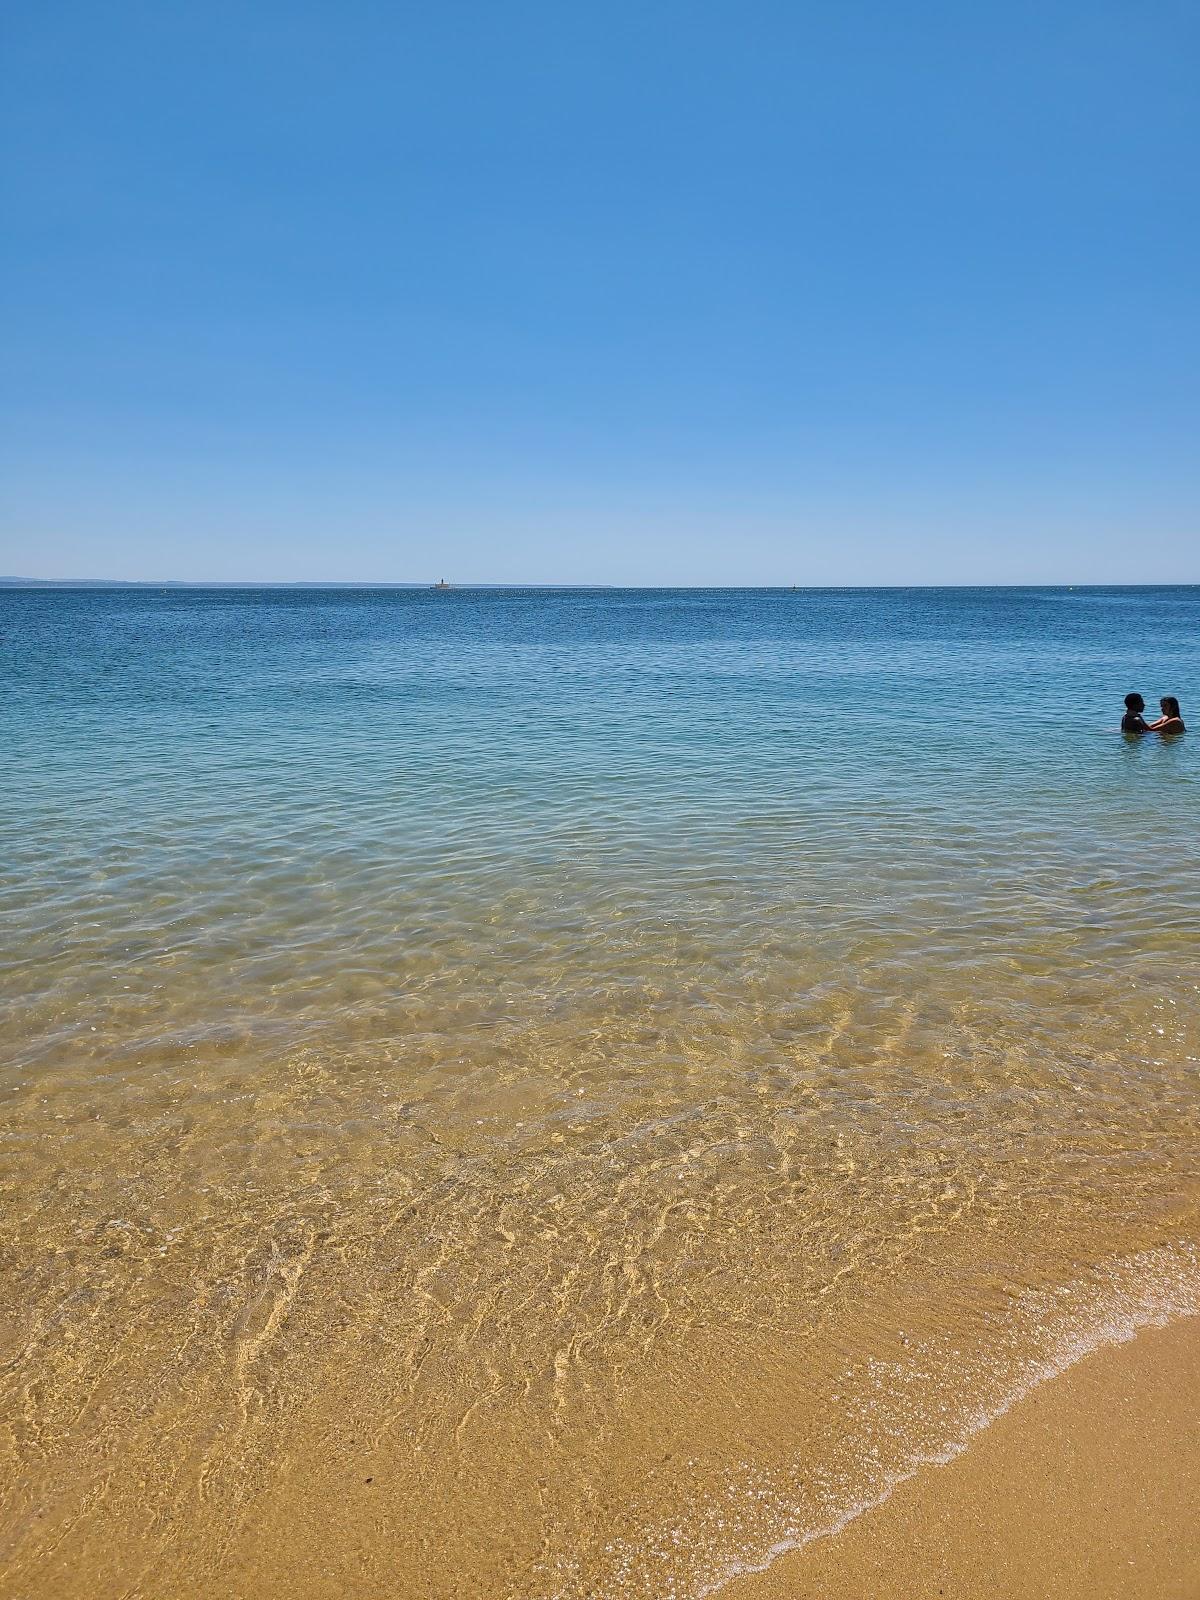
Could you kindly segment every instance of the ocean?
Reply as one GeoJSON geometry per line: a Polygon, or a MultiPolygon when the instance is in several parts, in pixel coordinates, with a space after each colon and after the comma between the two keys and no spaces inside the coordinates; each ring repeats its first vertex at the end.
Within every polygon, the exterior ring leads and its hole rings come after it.
{"type": "Polygon", "coordinates": [[[695,1600],[876,1502],[923,1461],[947,1459],[1027,1388],[1097,1345],[1200,1308],[1200,588],[827,590],[0,589],[0,1150],[4,1559],[13,1596],[512,1596],[525,1600],[695,1600]],[[1199,730],[1174,740],[1119,734],[1123,697],[1177,694],[1199,730]]]}

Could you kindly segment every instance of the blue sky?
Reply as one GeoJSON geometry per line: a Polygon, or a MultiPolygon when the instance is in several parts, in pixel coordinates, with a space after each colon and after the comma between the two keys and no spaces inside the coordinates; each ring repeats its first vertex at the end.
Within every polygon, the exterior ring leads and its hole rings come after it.
{"type": "Polygon", "coordinates": [[[1,574],[154,578],[736,583],[1200,581],[1200,12],[1190,1],[714,4],[310,4],[24,0],[5,7],[1,574]]]}

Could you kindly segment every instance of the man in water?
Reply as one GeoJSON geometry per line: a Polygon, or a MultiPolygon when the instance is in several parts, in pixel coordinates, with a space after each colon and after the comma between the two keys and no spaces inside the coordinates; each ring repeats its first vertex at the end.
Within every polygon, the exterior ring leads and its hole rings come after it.
{"type": "Polygon", "coordinates": [[[1121,732],[1128,734],[1139,734],[1148,730],[1148,726],[1142,714],[1145,708],[1145,701],[1139,693],[1130,693],[1125,696],[1126,711],[1121,723],[1121,732]]]}

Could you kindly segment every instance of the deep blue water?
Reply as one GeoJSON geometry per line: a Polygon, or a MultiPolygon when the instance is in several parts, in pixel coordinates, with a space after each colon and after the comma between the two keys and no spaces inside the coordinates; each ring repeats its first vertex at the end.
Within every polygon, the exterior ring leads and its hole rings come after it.
{"type": "Polygon", "coordinates": [[[550,848],[560,829],[622,832],[670,846],[678,831],[817,812],[849,828],[998,822],[1045,831],[1057,814],[1066,837],[1090,826],[1121,850],[1127,828],[1186,847],[1197,766],[1192,741],[1126,743],[1115,736],[1127,689],[1194,702],[1200,634],[1200,588],[781,591],[200,590],[0,590],[0,732],[10,796],[3,833],[9,866],[48,847],[103,847],[118,817],[125,829],[153,829],[171,816],[181,828],[210,806],[224,828],[271,835],[274,811],[336,823],[347,844],[356,838],[355,798],[386,790],[405,829],[390,840],[398,855],[456,844],[460,827],[515,852],[550,848]]]}

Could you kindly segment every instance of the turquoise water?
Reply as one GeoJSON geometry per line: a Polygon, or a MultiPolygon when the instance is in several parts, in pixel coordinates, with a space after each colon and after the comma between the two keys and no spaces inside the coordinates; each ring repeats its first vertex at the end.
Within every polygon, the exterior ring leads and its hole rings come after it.
{"type": "MultiPolygon", "coordinates": [[[[341,1514],[330,1408],[392,1418],[372,1449],[440,1440],[371,1535],[411,1575],[394,1593],[695,1594],[819,1516],[800,1483],[832,1372],[893,1340],[897,1309],[962,1382],[1004,1393],[1047,1317],[1011,1310],[1059,1289],[1106,1327],[1101,1289],[1152,1256],[1163,1302],[1139,1280],[1122,1305],[1190,1304],[1200,1041],[1200,737],[1124,739],[1118,731],[1124,693],[1176,694],[1196,721],[1200,588],[812,591],[0,590],[0,1090],[6,1103],[13,1290],[23,1307],[12,1377],[19,1510],[50,1480],[64,1484],[51,1530],[29,1533],[18,1555],[28,1594],[50,1592],[46,1539],[106,1573],[86,1461],[119,1455],[106,1526],[139,1539],[140,1494],[153,1493],[158,1594],[183,1593],[201,1565],[274,1594],[257,1567],[289,1495],[341,1514]],[[759,1509],[713,1525],[701,1509],[749,1473],[759,1509]],[[645,1466],[667,1433],[690,1472],[662,1483],[645,1466]],[[628,1468],[599,1467],[596,1439],[611,1439],[628,1468]],[[729,1378],[730,1350],[771,1379],[729,1378]],[[185,1390],[168,1351],[188,1350],[185,1390]]],[[[897,1472],[930,1418],[888,1432],[897,1472]]],[[[827,1514],[879,1487],[847,1479],[827,1514]]],[[[847,1461],[864,1455],[843,1417],[847,1461]]]]}
{"type": "Polygon", "coordinates": [[[1170,921],[1194,885],[1197,760],[1190,740],[1126,742],[1115,735],[1126,688],[1188,696],[1200,621],[1200,589],[737,592],[82,591],[0,593],[5,673],[0,728],[9,797],[2,825],[4,927],[21,966],[4,968],[22,1001],[13,1014],[19,1057],[46,1037],[34,1020],[50,1003],[55,1027],[70,1026],[61,1003],[107,1010],[114,971],[140,985],[169,945],[175,978],[220,983],[222,1009],[253,1018],[266,990],[299,986],[330,961],[391,986],[411,962],[435,976],[459,938],[523,962],[503,908],[554,937],[605,938],[611,912],[671,918],[678,936],[720,946],[722,917],[787,919],[796,936],[846,956],[855,940],[946,921],[992,945],[1018,934],[1031,911],[1058,896],[1046,937],[1095,936],[1112,955],[1139,948],[1169,889],[1170,921]],[[65,940],[84,954],[49,997],[25,965],[50,963],[65,940]]]}

